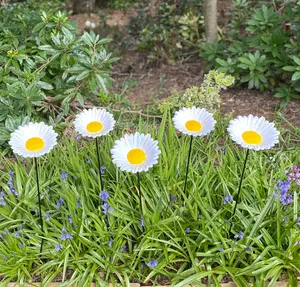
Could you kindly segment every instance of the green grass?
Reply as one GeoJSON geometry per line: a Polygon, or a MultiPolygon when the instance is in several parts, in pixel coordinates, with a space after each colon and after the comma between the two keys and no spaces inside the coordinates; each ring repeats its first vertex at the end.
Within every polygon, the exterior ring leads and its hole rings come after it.
{"type": "Polygon", "coordinates": [[[289,133],[277,148],[269,151],[250,152],[242,190],[241,198],[234,221],[233,233],[245,232],[242,240],[229,239],[228,233],[234,202],[223,205],[224,196],[231,194],[235,199],[245,153],[229,139],[226,130],[228,121],[220,120],[214,132],[207,137],[194,140],[188,183],[188,196],[183,195],[185,168],[187,161],[189,138],[175,132],[169,116],[166,112],[159,126],[151,119],[139,121],[137,128],[140,132],[149,133],[158,140],[161,151],[159,163],[148,172],[141,174],[141,181],[146,232],[142,234],[136,176],[119,171],[111,161],[110,152],[115,140],[125,133],[121,124],[108,136],[101,138],[101,151],[102,163],[106,166],[103,185],[110,195],[108,202],[114,209],[108,216],[103,214],[99,197],[100,189],[94,141],[76,140],[71,137],[60,139],[59,144],[50,154],[38,160],[42,195],[42,209],[45,231],[44,236],[40,231],[38,215],[31,212],[37,210],[37,192],[34,169],[31,161],[19,159],[15,162],[2,158],[1,189],[6,193],[10,191],[7,182],[9,178],[8,170],[14,171],[13,185],[20,195],[5,194],[6,206],[0,206],[0,274],[3,278],[0,287],[13,280],[23,283],[41,278],[45,286],[59,275],[64,283],[60,286],[78,285],[85,286],[95,281],[98,286],[105,286],[105,282],[118,283],[125,287],[131,282],[151,282],[154,286],[165,279],[177,287],[193,283],[202,284],[204,278],[212,286],[218,286],[224,276],[229,277],[239,286],[244,286],[249,281],[258,286],[270,278],[269,287],[283,276],[288,276],[293,285],[300,269],[299,245],[294,244],[300,237],[296,220],[299,216],[299,186],[293,185],[290,190],[294,192],[294,202],[285,207],[273,196],[277,180],[286,178],[285,170],[299,163],[300,150],[292,136],[298,133],[297,129],[289,133]],[[63,227],[74,236],[72,240],[60,241],[63,227]],[[145,264],[154,259],[158,260],[158,265],[152,269],[145,264]],[[43,253],[39,253],[41,238],[45,239],[43,253]],[[55,207],[60,198],[65,200],[59,209],[55,207]],[[68,178],[63,182],[61,172],[68,172],[68,178]],[[60,251],[55,250],[56,244],[63,244],[60,251]],[[46,221],[45,213],[50,213],[50,221],[46,221]],[[184,198],[184,207],[178,200],[184,198]],[[77,208],[78,198],[82,204],[77,208]],[[8,228],[9,234],[2,234],[8,228]],[[20,237],[13,236],[19,231],[20,237]],[[68,222],[71,214],[73,222],[68,222]],[[227,150],[223,154],[222,146],[227,150]],[[92,163],[87,163],[89,156],[92,163]],[[109,247],[111,238],[114,242],[109,247]],[[297,145],[289,144],[294,141],[297,145]]]}

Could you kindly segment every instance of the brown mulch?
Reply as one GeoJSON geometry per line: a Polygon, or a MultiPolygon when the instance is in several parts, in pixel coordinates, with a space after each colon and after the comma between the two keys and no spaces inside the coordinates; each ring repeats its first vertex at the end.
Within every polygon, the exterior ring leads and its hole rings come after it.
{"type": "MultiPolygon", "coordinates": [[[[163,64],[149,63],[147,55],[136,51],[135,47],[120,48],[120,59],[114,66],[112,75],[114,80],[113,89],[137,105],[142,106],[153,103],[155,100],[167,97],[174,93],[182,91],[189,87],[201,84],[203,77],[203,65],[202,61],[194,56],[191,56],[183,61],[172,62],[163,64]]],[[[273,98],[270,93],[265,93],[245,88],[232,88],[222,92],[222,110],[224,114],[241,115],[247,115],[251,113],[255,115],[264,116],[269,120],[273,120],[275,113],[279,108],[280,100],[273,98]]],[[[107,14],[106,27],[119,27],[124,35],[123,41],[130,41],[124,27],[129,23],[129,19],[135,12],[131,10],[127,11],[121,10],[106,10],[99,11],[107,14]]],[[[295,126],[300,127],[300,100],[292,100],[282,112],[284,117],[295,126]]],[[[98,27],[100,19],[97,14],[82,14],[70,16],[76,22],[79,29],[84,30],[86,20],[94,22],[98,27]]]]}

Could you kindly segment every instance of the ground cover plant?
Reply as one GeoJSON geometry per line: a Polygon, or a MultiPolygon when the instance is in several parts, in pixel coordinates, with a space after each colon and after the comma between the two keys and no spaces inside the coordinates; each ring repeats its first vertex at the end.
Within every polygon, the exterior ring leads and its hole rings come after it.
{"type": "Polygon", "coordinates": [[[218,116],[216,127],[206,138],[194,138],[186,192],[183,191],[190,138],[175,131],[170,112],[166,111],[160,121],[151,119],[138,121],[135,130],[149,134],[158,141],[161,153],[158,163],[148,171],[140,174],[144,221],[141,225],[140,203],[136,176],[119,170],[112,162],[110,151],[114,144],[127,131],[118,115],[115,129],[108,135],[101,137],[100,146],[102,165],[101,170],[104,190],[100,190],[99,172],[94,142],[80,137],[60,137],[58,146],[44,158],[39,158],[39,166],[42,200],[42,213],[44,221],[44,236],[40,230],[38,214],[37,190],[34,167],[31,160],[18,158],[14,161],[1,158],[0,231],[0,273],[3,285],[10,281],[27,282],[40,279],[45,285],[59,277],[65,287],[74,284],[86,287],[93,281],[102,286],[109,282],[125,286],[131,282],[149,282],[154,285],[160,282],[169,282],[178,287],[186,284],[207,282],[212,286],[218,286],[222,279],[232,280],[239,286],[244,286],[249,281],[257,286],[266,280],[271,287],[281,277],[289,277],[291,287],[295,286],[300,267],[299,250],[300,246],[299,192],[299,148],[295,147],[289,137],[298,132],[295,128],[288,137],[283,132],[278,147],[266,151],[250,152],[241,195],[235,217],[231,218],[236,198],[245,152],[232,142],[227,133],[228,120],[218,116]],[[43,252],[39,254],[41,238],[44,242],[43,252]],[[179,203],[182,197],[185,204],[179,203]]]}

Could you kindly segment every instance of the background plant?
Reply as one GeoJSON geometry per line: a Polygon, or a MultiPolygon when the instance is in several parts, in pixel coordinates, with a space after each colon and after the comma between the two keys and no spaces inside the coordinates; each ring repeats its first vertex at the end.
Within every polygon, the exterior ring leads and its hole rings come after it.
{"type": "MultiPolygon", "coordinates": [[[[111,41],[107,38],[101,39],[93,33],[85,33],[81,36],[76,35],[77,31],[65,13],[55,10],[60,6],[47,9],[47,13],[43,11],[33,11],[32,6],[35,2],[31,1],[0,8],[0,15],[3,20],[0,24],[0,44],[1,48],[0,65],[0,143],[4,142],[9,138],[9,134],[23,121],[29,118],[44,118],[55,124],[59,124],[63,118],[69,114],[70,106],[74,104],[83,105],[87,99],[94,100],[100,91],[106,91],[111,82],[110,74],[113,62],[117,60],[104,47],[111,41]]],[[[37,7],[42,9],[53,5],[49,3],[37,7]]]]}
{"type": "Polygon", "coordinates": [[[184,92],[173,95],[164,100],[159,103],[159,109],[162,111],[167,108],[173,111],[178,110],[184,107],[190,107],[194,106],[198,107],[202,107],[213,113],[219,112],[220,108],[221,98],[220,94],[221,90],[225,89],[230,86],[234,84],[234,79],[232,76],[228,76],[223,73],[218,72],[213,70],[208,73],[204,78],[203,82],[200,87],[195,86],[187,89],[184,92]]]}
{"type": "Polygon", "coordinates": [[[217,43],[213,44],[208,44],[201,46],[200,55],[207,60],[209,68],[215,68],[222,72],[229,73],[235,77],[237,84],[241,84],[246,83],[249,89],[267,90],[273,92],[274,96],[282,99],[281,107],[284,107],[290,100],[299,98],[299,85],[297,57],[299,53],[299,32],[296,24],[299,20],[300,10],[300,3],[297,1],[286,1],[283,3],[278,2],[268,5],[256,3],[256,7],[252,7],[248,1],[240,0],[233,1],[233,13],[224,38],[217,43]]]}

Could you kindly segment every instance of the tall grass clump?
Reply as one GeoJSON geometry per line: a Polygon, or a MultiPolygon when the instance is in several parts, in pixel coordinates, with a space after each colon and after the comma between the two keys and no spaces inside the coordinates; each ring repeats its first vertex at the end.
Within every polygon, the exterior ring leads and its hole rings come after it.
{"type": "Polygon", "coordinates": [[[167,282],[178,287],[193,283],[198,284],[207,283],[211,286],[220,286],[220,281],[231,280],[241,287],[251,281],[256,287],[266,281],[272,287],[280,278],[287,278],[295,285],[300,268],[300,255],[299,183],[297,179],[300,151],[298,147],[289,145],[282,137],[280,145],[269,151],[250,152],[242,190],[231,231],[234,237],[228,237],[232,214],[245,153],[229,139],[226,129],[228,123],[227,119],[218,119],[215,130],[206,137],[195,138],[193,144],[193,154],[190,160],[186,191],[183,193],[190,138],[175,132],[169,112],[165,112],[160,123],[140,119],[136,126],[137,131],[149,134],[158,141],[161,153],[158,163],[146,173],[140,172],[140,188],[143,195],[143,217],[146,230],[142,231],[136,175],[121,171],[112,163],[110,153],[115,141],[126,132],[117,121],[115,130],[101,140],[102,177],[105,183],[105,197],[100,189],[97,159],[94,142],[83,138],[63,137],[57,147],[44,159],[39,159],[39,169],[44,233],[40,232],[38,213],[37,191],[34,168],[29,160],[1,158],[0,229],[0,274],[3,286],[9,281],[30,282],[41,280],[45,286],[55,280],[61,280],[64,286],[87,286],[94,281],[101,287],[109,282],[126,286],[131,282],[146,282],[155,285],[167,282]],[[43,251],[39,253],[41,239],[45,239],[43,251]],[[185,204],[179,204],[182,197],[185,204]]]}

